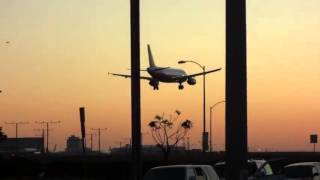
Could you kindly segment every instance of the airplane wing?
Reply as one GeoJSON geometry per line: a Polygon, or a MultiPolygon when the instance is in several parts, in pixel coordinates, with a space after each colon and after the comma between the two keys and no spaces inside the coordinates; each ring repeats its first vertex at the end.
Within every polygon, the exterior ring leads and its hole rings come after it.
{"type": "Polygon", "coordinates": [[[211,73],[214,72],[219,71],[222,69],[220,68],[212,70],[199,73],[188,75],[183,77],[194,77],[199,76],[205,74],[211,73]]]}
{"type": "MultiPolygon", "coordinates": [[[[108,75],[121,76],[119,77],[130,78],[133,77],[131,75],[127,75],[114,73],[108,73],[108,75]]],[[[140,76],[140,79],[149,80],[153,79],[150,77],[148,77],[140,76]]]]}

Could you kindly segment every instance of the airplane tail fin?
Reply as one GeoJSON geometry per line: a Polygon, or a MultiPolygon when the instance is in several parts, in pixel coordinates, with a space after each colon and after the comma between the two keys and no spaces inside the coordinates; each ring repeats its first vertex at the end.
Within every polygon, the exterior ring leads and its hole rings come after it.
{"type": "Polygon", "coordinates": [[[149,43],[147,46],[148,50],[149,64],[150,67],[156,67],[156,65],[155,65],[151,50],[149,43]]]}

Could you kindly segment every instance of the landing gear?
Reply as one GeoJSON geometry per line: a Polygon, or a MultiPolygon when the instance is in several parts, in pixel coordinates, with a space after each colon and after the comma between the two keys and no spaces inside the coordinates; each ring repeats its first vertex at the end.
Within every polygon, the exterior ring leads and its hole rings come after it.
{"type": "Polygon", "coordinates": [[[152,79],[149,81],[149,85],[153,87],[153,90],[159,90],[159,81],[152,79]]]}
{"type": "Polygon", "coordinates": [[[185,88],[184,87],[181,83],[178,87],[180,91],[181,90],[185,88]]]}
{"type": "Polygon", "coordinates": [[[153,90],[159,90],[159,86],[153,86],[153,90]]]}

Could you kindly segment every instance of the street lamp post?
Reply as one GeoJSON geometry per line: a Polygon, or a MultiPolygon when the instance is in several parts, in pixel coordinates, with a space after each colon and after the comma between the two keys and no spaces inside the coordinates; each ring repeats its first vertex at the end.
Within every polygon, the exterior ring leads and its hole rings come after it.
{"type": "Polygon", "coordinates": [[[210,152],[212,152],[212,112],[213,108],[217,105],[226,102],[224,101],[220,101],[214,104],[214,105],[210,107],[210,152]]]}
{"type": "Polygon", "coordinates": [[[202,143],[202,150],[204,153],[207,149],[208,151],[208,133],[206,131],[206,97],[205,80],[205,66],[203,66],[197,62],[190,60],[182,60],[177,62],[180,64],[181,64],[189,62],[193,63],[199,66],[203,71],[203,126],[202,143]]]}

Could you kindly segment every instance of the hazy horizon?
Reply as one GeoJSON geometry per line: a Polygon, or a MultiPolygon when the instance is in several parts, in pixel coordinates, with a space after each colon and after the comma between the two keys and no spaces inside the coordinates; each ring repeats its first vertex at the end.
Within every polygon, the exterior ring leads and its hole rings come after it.
{"type": "MultiPolygon", "coordinates": [[[[59,151],[64,149],[67,137],[73,134],[80,136],[79,112],[78,108],[82,106],[86,107],[86,125],[89,133],[91,128],[109,128],[102,136],[102,149],[107,149],[111,146],[118,146],[119,141],[130,136],[130,80],[119,77],[108,76],[106,72],[129,73],[130,64],[129,1],[121,0],[116,1],[108,0],[58,0],[54,1],[34,0],[23,1],[15,0],[0,0],[0,53],[1,57],[0,80],[0,125],[10,138],[15,136],[15,127],[4,123],[14,121],[27,121],[31,124],[19,126],[19,136],[33,136],[40,133],[33,130],[42,127],[34,121],[62,121],[57,125],[52,125],[50,144],[51,150],[56,143],[59,151]]],[[[320,41],[319,0],[304,1],[300,0],[247,0],[248,84],[248,133],[250,150],[265,149],[279,151],[313,150],[309,140],[309,134],[320,134],[320,70],[320,41]]],[[[176,64],[180,59],[193,59],[211,69],[222,67],[222,71],[207,75],[207,130],[209,130],[209,107],[219,101],[224,100],[225,90],[225,0],[157,1],[141,0],[141,68],[148,67],[146,44],[150,43],[157,66],[184,68],[187,73],[201,72],[200,68],[192,64],[176,64]]],[[[142,133],[150,132],[146,124],[157,114],[171,114],[177,109],[182,112],[181,119],[193,119],[194,127],[189,134],[194,148],[200,148],[202,125],[202,77],[198,77],[196,86],[185,85],[184,91],[178,90],[178,84],[168,84],[160,83],[160,91],[155,91],[148,85],[148,81],[141,81],[142,133]]],[[[214,150],[221,150],[224,144],[224,104],[216,107],[213,113],[214,150]]],[[[145,144],[152,144],[153,140],[149,134],[144,138],[145,144]]],[[[95,150],[98,144],[94,143],[95,150]]]]}

